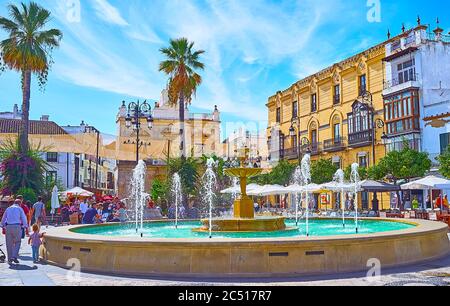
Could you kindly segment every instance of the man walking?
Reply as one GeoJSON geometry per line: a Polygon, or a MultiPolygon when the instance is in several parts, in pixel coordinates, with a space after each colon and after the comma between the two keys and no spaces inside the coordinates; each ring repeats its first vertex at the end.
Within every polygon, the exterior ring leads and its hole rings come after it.
{"type": "Polygon", "coordinates": [[[36,223],[40,225],[42,225],[45,221],[46,212],[45,211],[45,205],[42,200],[42,197],[38,197],[38,202],[33,205],[33,212],[31,224],[32,225],[36,223]]]}
{"type": "Polygon", "coordinates": [[[19,264],[18,260],[21,243],[22,235],[23,231],[28,229],[28,224],[26,216],[23,210],[20,206],[21,204],[21,200],[16,200],[13,205],[6,209],[3,216],[0,224],[2,228],[6,230],[6,240],[8,260],[8,264],[16,263],[14,264],[19,264]]]}

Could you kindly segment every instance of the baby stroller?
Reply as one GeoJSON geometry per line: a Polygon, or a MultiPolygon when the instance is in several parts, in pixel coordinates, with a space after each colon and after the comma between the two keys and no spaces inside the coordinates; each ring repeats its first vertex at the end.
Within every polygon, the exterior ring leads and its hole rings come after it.
{"type": "MultiPolygon", "coordinates": [[[[0,248],[0,263],[4,263],[6,260],[6,256],[2,249],[0,248]]],[[[4,245],[0,245],[0,247],[1,247],[4,245]]]]}

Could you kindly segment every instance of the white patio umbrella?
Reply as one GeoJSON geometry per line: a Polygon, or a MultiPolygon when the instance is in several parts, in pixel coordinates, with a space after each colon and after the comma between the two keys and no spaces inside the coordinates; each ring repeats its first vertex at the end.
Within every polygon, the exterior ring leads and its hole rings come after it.
{"type": "Polygon", "coordinates": [[[435,189],[450,189],[450,180],[449,180],[435,176],[428,176],[428,177],[402,185],[401,188],[403,190],[414,190],[435,189]]]}
{"type": "Polygon", "coordinates": [[[56,211],[60,206],[59,200],[58,189],[56,185],[53,188],[52,192],[51,201],[51,208],[52,220],[56,211]]]}
{"type": "MultiPolygon", "coordinates": [[[[419,190],[432,189],[445,190],[450,189],[450,180],[431,175],[422,179],[405,184],[401,186],[402,191],[403,190],[419,190]]],[[[441,210],[443,210],[443,201],[441,201],[441,210]]]]}
{"type": "Polygon", "coordinates": [[[296,184],[295,184],[284,188],[284,192],[290,194],[298,194],[306,192],[309,193],[314,193],[323,190],[323,189],[322,185],[312,184],[307,185],[303,186],[296,184]]]}
{"type": "MultiPolygon", "coordinates": [[[[241,193],[241,189],[239,185],[237,186],[231,187],[221,191],[221,194],[239,194],[241,193]]],[[[262,186],[255,184],[249,184],[247,187],[247,193],[251,191],[262,187],[262,186]]]]}
{"type": "Polygon", "coordinates": [[[281,195],[286,194],[285,188],[283,186],[279,185],[266,185],[252,190],[246,193],[250,196],[262,196],[281,195]]]}
{"type": "Polygon", "coordinates": [[[331,182],[322,185],[324,191],[325,190],[336,192],[346,191],[349,192],[354,192],[355,190],[355,184],[349,183],[345,183],[331,182]]]}
{"type": "Polygon", "coordinates": [[[83,189],[79,187],[76,187],[74,188],[61,193],[61,195],[66,197],[69,195],[84,197],[91,197],[94,195],[93,193],[83,189]]]}

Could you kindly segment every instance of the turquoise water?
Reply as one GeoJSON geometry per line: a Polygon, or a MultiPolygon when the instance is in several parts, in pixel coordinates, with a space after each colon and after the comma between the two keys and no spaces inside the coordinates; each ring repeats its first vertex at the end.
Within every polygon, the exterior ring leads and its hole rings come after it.
{"type": "MultiPolygon", "coordinates": [[[[143,232],[145,238],[188,238],[209,239],[209,233],[196,233],[191,230],[201,227],[201,222],[182,222],[178,224],[178,229],[175,229],[174,222],[166,222],[146,223],[143,232]]],[[[343,229],[342,220],[315,219],[310,221],[310,236],[322,237],[323,236],[354,235],[356,230],[354,221],[347,220],[346,227],[343,229]]],[[[298,229],[292,231],[255,233],[214,233],[213,238],[281,238],[306,237],[306,224],[304,220],[299,223],[298,229]]],[[[134,224],[122,225],[118,224],[108,226],[90,227],[79,228],[73,231],[80,234],[86,234],[106,236],[127,237],[134,237],[138,236],[135,229],[134,224]]],[[[403,230],[415,227],[409,224],[394,222],[370,220],[359,220],[359,234],[367,234],[403,230]]],[[[295,220],[287,220],[285,224],[289,227],[295,227],[295,220]]]]}

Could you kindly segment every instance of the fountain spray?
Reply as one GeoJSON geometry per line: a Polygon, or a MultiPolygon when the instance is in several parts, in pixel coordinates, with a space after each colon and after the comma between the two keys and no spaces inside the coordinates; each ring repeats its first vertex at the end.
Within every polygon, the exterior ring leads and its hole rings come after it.
{"type": "Polygon", "coordinates": [[[212,158],[207,160],[207,170],[202,178],[203,184],[204,200],[208,203],[209,207],[209,238],[212,239],[212,225],[213,213],[213,209],[215,194],[215,189],[217,182],[216,175],[213,168],[216,164],[212,158]]]}
{"type": "MultiPolygon", "coordinates": [[[[300,166],[298,166],[295,171],[292,178],[293,184],[299,185],[299,186],[303,184],[303,180],[302,171],[300,166]]],[[[298,226],[299,220],[299,205],[301,202],[301,198],[302,200],[301,194],[296,194],[294,195],[295,203],[295,210],[296,222],[296,226],[298,226]]]]}
{"type": "Polygon", "coordinates": [[[359,170],[359,164],[355,163],[353,163],[351,169],[352,169],[351,174],[351,181],[354,185],[355,189],[354,195],[355,209],[355,215],[356,233],[360,232],[359,231],[358,216],[358,194],[360,181],[359,170]]]}
{"type": "Polygon", "coordinates": [[[145,193],[145,185],[146,169],[146,165],[144,161],[140,160],[137,165],[133,172],[133,176],[131,184],[131,189],[132,197],[134,201],[135,205],[135,219],[136,233],[140,232],[139,231],[139,224],[140,222],[141,237],[143,237],[143,222],[145,203],[149,195],[145,193]]]}
{"type": "Polygon", "coordinates": [[[301,172],[303,177],[303,181],[305,189],[306,197],[306,234],[308,238],[309,236],[309,194],[308,187],[311,182],[311,170],[310,166],[311,162],[311,158],[310,154],[306,154],[303,158],[301,164],[301,172]]]}
{"type": "Polygon", "coordinates": [[[178,173],[175,173],[173,177],[172,192],[173,195],[175,200],[175,228],[178,229],[178,217],[179,205],[182,199],[181,179],[178,173]]]}
{"type": "MultiPolygon", "coordinates": [[[[345,174],[343,170],[341,169],[339,169],[334,176],[334,181],[340,185],[343,186],[344,184],[345,174]]],[[[341,198],[342,216],[343,226],[345,229],[345,196],[344,189],[342,186],[341,193],[341,198]]]]}

